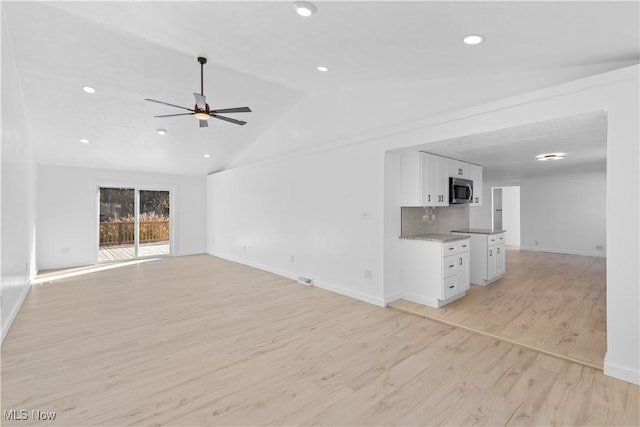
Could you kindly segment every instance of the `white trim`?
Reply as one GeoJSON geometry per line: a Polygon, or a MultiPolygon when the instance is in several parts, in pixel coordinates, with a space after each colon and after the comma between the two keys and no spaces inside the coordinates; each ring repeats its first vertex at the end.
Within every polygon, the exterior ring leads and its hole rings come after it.
{"type": "Polygon", "coordinates": [[[171,256],[186,256],[199,255],[208,254],[208,253],[205,248],[201,250],[198,250],[182,252],[173,254],[169,255],[171,256]]]}
{"type": "MultiPolygon", "coordinates": [[[[362,293],[314,279],[313,286],[359,300],[371,304],[382,307],[386,306],[384,299],[362,293]]],[[[217,253],[208,251],[207,254],[231,261],[235,262],[254,268],[269,272],[293,280],[297,282],[299,275],[258,264],[232,256],[225,254],[217,253]]]]}
{"type": "Polygon", "coordinates": [[[612,377],[635,384],[640,385],[640,372],[629,368],[618,365],[612,363],[607,360],[608,353],[606,353],[604,360],[604,374],[608,376],[612,377]]]}
{"type": "Polygon", "coordinates": [[[31,289],[31,282],[28,282],[27,286],[24,287],[24,291],[20,296],[11,313],[6,323],[2,323],[2,330],[0,340],[0,344],[3,342],[15,319],[26,297],[31,289]]]}
{"type": "Polygon", "coordinates": [[[550,248],[530,247],[520,246],[519,249],[523,251],[539,252],[550,253],[564,254],[571,255],[585,256],[602,257],[606,257],[606,253],[601,252],[581,251],[577,251],[557,249],[550,248]]]}

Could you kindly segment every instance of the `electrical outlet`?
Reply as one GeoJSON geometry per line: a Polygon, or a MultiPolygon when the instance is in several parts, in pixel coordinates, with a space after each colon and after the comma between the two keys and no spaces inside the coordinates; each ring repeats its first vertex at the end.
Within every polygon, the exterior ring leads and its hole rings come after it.
{"type": "Polygon", "coordinates": [[[598,251],[603,251],[603,245],[597,245],[596,244],[595,249],[598,251]]]}
{"type": "Polygon", "coordinates": [[[243,252],[246,252],[246,245],[243,245],[243,252]]]}
{"type": "Polygon", "coordinates": [[[290,255],[290,262],[293,263],[294,263],[294,255],[290,255]]]}
{"type": "Polygon", "coordinates": [[[68,247],[64,247],[62,248],[61,249],[61,253],[66,254],[70,253],[70,249],[68,247]]]}
{"type": "Polygon", "coordinates": [[[364,210],[366,211],[363,211],[361,216],[362,220],[371,220],[372,218],[372,211],[364,210]]]}
{"type": "Polygon", "coordinates": [[[539,245],[539,241],[536,240],[534,243],[535,246],[538,246],[539,245]]]}
{"type": "Polygon", "coordinates": [[[372,279],[372,270],[366,269],[364,271],[364,278],[369,280],[372,279]]]}

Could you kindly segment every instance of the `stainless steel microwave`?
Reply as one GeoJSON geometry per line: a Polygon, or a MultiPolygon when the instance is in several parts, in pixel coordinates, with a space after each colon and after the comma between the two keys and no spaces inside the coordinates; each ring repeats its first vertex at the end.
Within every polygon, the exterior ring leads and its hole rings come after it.
{"type": "Polygon", "coordinates": [[[450,177],[449,200],[450,204],[469,204],[473,199],[473,181],[466,179],[450,177]]]}

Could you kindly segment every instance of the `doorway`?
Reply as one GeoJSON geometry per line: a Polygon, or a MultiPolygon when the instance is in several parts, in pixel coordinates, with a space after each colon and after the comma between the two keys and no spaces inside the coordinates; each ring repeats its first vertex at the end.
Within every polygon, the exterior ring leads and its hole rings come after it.
{"type": "Polygon", "coordinates": [[[505,237],[505,245],[519,248],[521,244],[520,203],[520,186],[506,186],[504,187],[492,187],[492,225],[494,230],[506,230],[505,237]]]}
{"type": "Polygon", "coordinates": [[[171,195],[169,190],[155,190],[131,188],[99,187],[99,233],[98,262],[122,261],[137,258],[171,255],[171,219],[170,215],[171,195]]]}

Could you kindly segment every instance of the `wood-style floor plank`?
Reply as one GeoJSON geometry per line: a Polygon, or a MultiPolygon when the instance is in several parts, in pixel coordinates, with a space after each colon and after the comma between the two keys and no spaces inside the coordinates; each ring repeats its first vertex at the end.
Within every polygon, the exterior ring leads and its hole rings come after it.
{"type": "Polygon", "coordinates": [[[393,308],[483,333],[510,342],[518,343],[602,369],[606,350],[606,262],[604,258],[524,251],[514,248],[507,248],[507,271],[503,278],[485,287],[472,285],[465,297],[438,309],[404,300],[397,300],[388,305],[393,308]]]}
{"type": "Polygon", "coordinates": [[[639,425],[639,387],[604,376],[601,372],[416,316],[368,304],[212,256],[200,255],[128,263],[112,269],[74,269],[74,275],[57,280],[53,272],[45,276],[43,285],[34,285],[2,346],[2,409],[56,411],[56,420],[3,421],[3,425],[329,425],[639,425]]]}

